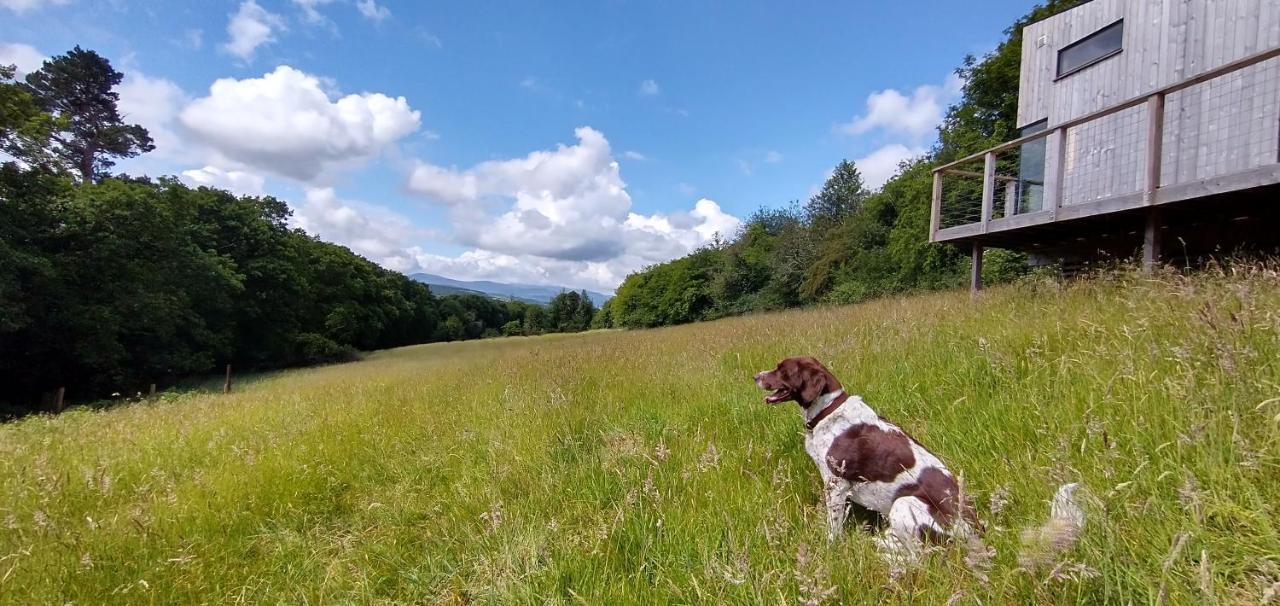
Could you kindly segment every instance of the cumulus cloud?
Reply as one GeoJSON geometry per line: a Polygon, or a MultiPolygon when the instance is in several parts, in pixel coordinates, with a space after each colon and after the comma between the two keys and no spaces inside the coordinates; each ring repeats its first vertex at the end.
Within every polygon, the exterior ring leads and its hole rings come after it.
{"type": "Polygon", "coordinates": [[[204,186],[228,190],[239,195],[259,196],[264,194],[265,177],[247,171],[233,170],[227,170],[214,166],[206,166],[201,168],[183,171],[180,178],[189,185],[197,187],[204,186]]]}
{"type": "MultiPolygon", "coordinates": [[[[495,263],[525,263],[566,278],[565,283],[611,289],[628,273],[644,266],[678,257],[711,240],[716,232],[728,237],[740,227],[740,220],[722,211],[714,200],[698,200],[692,210],[646,215],[635,213],[607,139],[598,131],[585,126],[574,131],[578,143],[529,153],[526,157],[485,162],[464,170],[419,163],[409,176],[408,189],[452,208],[456,242],[475,249],[452,273],[476,277],[495,263]],[[500,212],[493,214],[486,209],[498,205],[500,212]],[[475,264],[482,258],[487,265],[475,264]]],[[[428,255],[419,260],[423,267],[441,267],[449,258],[428,255]]]]}
{"type": "Polygon", "coordinates": [[[217,80],[211,87],[208,95],[192,102],[179,113],[179,121],[199,141],[232,162],[303,181],[310,181],[330,170],[365,160],[420,128],[420,113],[412,109],[404,97],[393,98],[379,93],[352,94],[332,100],[321,79],[287,66],[281,66],[259,78],[217,80]]]}
{"type": "Polygon", "coordinates": [[[31,46],[19,43],[0,43],[0,65],[14,65],[17,69],[17,76],[21,76],[39,69],[47,58],[44,54],[31,46]]]}
{"type": "Polygon", "coordinates": [[[887,133],[907,135],[917,140],[932,133],[942,119],[946,106],[959,96],[963,80],[952,74],[943,85],[925,85],[918,87],[909,95],[895,89],[886,89],[873,93],[866,99],[866,111],[849,122],[838,124],[836,130],[849,135],[860,135],[875,129],[881,129],[887,133]]]}
{"type": "Polygon", "coordinates": [[[660,94],[660,88],[657,82],[652,79],[646,79],[640,85],[639,91],[642,95],[653,96],[660,94]]]}
{"type": "Polygon", "coordinates": [[[228,40],[221,48],[225,51],[248,62],[259,47],[276,41],[276,32],[286,29],[283,18],[262,8],[253,0],[246,0],[239,5],[237,12],[231,15],[227,26],[228,40]]]}
{"type": "Polygon", "coordinates": [[[407,218],[384,208],[353,201],[340,199],[333,188],[307,188],[303,204],[294,206],[293,222],[295,226],[321,238],[347,246],[360,255],[397,271],[411,271],[417,267],[415,257],[419,249],[408,247],[407,243],[418,232],[407,218]]]}
{"type": "MultiPolygon", "coordinates": [[[[375,0],[357,0],[356,6],[361,15],[366,18],[376,22],[380,22],[390,17],[392,12],[384,6],[379,5],[375,0]]],[[[436,41],[438,45],[438,37],[436,41]]]]}
{"type": "Polygon", "coordinates": [[[63,5],[67,4],[70,0],[0,0],[0,6],[20,14],[35,10],[49,6],[63,5]]]}
{"type": "Polygon", "coordinates": [[[903,161],[924,155],[927,150],[922,147],[910,147],[897,143],[892,143],[884,146],[861,158],[857,158],[853,161],[863,176],[865,184],[871,189],[877,189],[884,185],[898,170],[899,164],[903,161]]]}
{"type": "Polygon", "coordinates": [[[188,152],[180,134],[176,129],[175,119],[181,109],[190,99],[178,85],[166,79],[152,77],[135,70],[127,70],[123,81],[117,90],[119,97],[118,108],[126,121],[142,125],[148,130],[155,143],[156,148],[153,154],[160,157],[176,158],[188,152]]]}

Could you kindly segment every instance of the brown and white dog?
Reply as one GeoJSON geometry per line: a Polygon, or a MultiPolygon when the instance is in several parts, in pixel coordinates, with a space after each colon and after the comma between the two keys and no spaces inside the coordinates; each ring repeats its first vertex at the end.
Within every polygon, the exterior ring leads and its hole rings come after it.
{"type": "Polygon", "coordinates": [[[878,416],[859,396],[847,394],[838,380],[818,361],[808,356],[783,359],[775,369],[755,374],[756,385],[771,392],[764,400],[770,404],[793,400],[803,408],[807,429],[804,447],[818,467],[824,483],[829,539],[833,541],[844,526],[850,500],[882,516],[888,522],[884,536],[877,540],[886,557],[899,564],[916,561],[924,540],[951,537],[971,539],[979,528],[972,508],[963,498],[956,478],[943,462],[897,426],[878,416]]]}

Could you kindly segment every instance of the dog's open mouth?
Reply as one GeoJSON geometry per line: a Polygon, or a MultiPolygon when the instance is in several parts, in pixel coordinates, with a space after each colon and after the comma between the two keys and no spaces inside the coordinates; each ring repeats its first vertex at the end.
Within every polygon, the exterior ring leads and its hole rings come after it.
{"type": "Polygon", "coordinates": [[[775,404],[790,399],[791,393],[789,389],[785,387],[782,387],[775,390],[764,398],[764,401],[769,404],[775,404]]]}

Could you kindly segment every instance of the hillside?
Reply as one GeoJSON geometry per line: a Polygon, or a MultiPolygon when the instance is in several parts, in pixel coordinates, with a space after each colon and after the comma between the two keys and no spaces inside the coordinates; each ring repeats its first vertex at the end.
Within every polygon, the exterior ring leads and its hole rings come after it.
{"type": "MultiPolygon", "coordinates": [[[[486,281],[474,281],[458,280],[428,273],[413,273],[410,278],[426,284],[437,294],[482,294],[502,300],[512,299],[537,304],[547,304],[558,294],[572,289],[560,286],[540,285],[486,281]]],[[[609,299],[610,295],[592,291],[585,291],[595,305],[599,306],[609,299]]]]}
{"type": "Polygon", "coordinates": [[[1256,268],[1181,277],[1114,276],[1068,286],[1036,282],[988,290],[975,302],[963,291],[748,317],[662,329],[432,344],[377,352],[361,362],[246,378],[232,395],[187,393],[105,411],[33,417],[0,427],[0,603],[153,603],[246,601],[268,603],[817,603],[886,604],[1258,603],[1280,574],[1280,275],[1256,268]],[[749,377],[786,355],[815,354],[886,417],[900,423],[963,475],[997,555],[987,571],[969,569],[960,550],[942,549],[919,571],[891,581],[867,534],[854,527],[834,546],[825,542],[817,476],[803,449],[796,407],[767,408],[749,377]],[[1059,560],[1031,570],[1018,566],[1019,532],[1044,519],[1055,485],[1081,481],[1091,495],[1082,543],[1059,560]]]}

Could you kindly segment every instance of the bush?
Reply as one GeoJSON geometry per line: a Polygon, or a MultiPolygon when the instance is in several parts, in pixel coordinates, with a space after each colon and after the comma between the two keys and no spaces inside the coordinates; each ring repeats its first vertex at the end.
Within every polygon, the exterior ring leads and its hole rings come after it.
{"type": "Polygon", "coordinates": [[[302,333],[295,337],[298,355],[297,364],[322,364],[355,361],[358,357],[356,350],[348,345],[342,345],[316,333],[302,333]]]}

